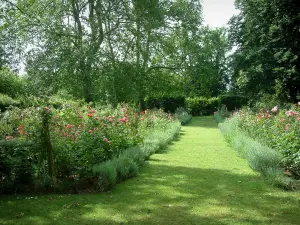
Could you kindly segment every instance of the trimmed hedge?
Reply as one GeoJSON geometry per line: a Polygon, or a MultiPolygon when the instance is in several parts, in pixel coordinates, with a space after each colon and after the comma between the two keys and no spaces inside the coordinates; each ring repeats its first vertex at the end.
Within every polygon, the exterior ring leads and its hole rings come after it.
{"type": "Polygon", "coordinates": [[[166,112],[170,112],[173,113],[175,112],[177,108],[183,107],[184,109],[185,105],[185,97],[162,97],[158,98],[149,98],[146,100],[147,108],[154,109],[152,108],[162,109],[166,112]]]}
{"type": "Polygon", "coordinates": [[[212,115],[218,108],[220,104],[219,103],[219,99],[217,98],[210,98],[210,99],[203,97],[197,97],[193,98],[186,98],[186,107],[189,109],[190,113],[194,116],[201,115],[212,115]]]}
{"type": "Polygon", "coordinates": [[[220,95],[219,98],[220,106],[225,105],[226,105],[228,111],[233,111],[237,109],[239,109],[246,105],[248,105],[247,104],[249,100],[247,97],[239,95],[220,95]]]}

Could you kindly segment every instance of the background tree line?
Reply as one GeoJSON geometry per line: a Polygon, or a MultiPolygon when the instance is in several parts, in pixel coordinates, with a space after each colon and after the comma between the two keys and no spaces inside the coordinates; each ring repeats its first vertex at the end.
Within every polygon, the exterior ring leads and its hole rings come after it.
{"type": "Polygon", "coordinates": [[[54,1],[2,0],[1,9],[1,68],[18,64],[15,59],[22,58],[26,63],[26,79],[31,93],[36,95],[45,94],[51,95],[60,90],[64,90],[76,97],[83,98],[87,101],[101,100],[113,104],[124,101],[138,101],[143,105],[143,98],[151,96],[173,95],[204,96],[210,97],[216,96],[225,90],[226,84],[225,56],[228,46],[224,29],[212,29],[203,26],[202,9],[200,2],[195,0],[76,0],[54,1]],[[8,57],[11,53],[14,57],[13,61],[8,57]]]}
{"type": "Polygon", "coordinates": [[[296,102],[300,100],[299,51],[300,8],[295,0],[236,0],[236,6],[241,12],[232,17],[229,23],[229,29],[207,27],[203,25],[202,6],[199,0],[31,0],[1,0],[0,13],[0,42],[1,92],[14,96],[21,93],[29,95],[53,95],[62,90],[77,98],[83,98],[87,101],[99,101],[115,105],[119,102],[138,102],[142,107],[145,98],[164,96],[206,97],[211,98],[227,92],[247,96],[255,101],[265,99],[271,99],[283,102],[289,101],[296,102]],[[11,71],[18,70],[19,62],[25,62],[26,75],[18,79],[11,71]],[[8,83],[8,77],[18,81],[8,83]],[[237,49],[233,54],[229,54],[232,48],[237,49]],[[16,83],[15,87],[10,83],[16,83]]]}

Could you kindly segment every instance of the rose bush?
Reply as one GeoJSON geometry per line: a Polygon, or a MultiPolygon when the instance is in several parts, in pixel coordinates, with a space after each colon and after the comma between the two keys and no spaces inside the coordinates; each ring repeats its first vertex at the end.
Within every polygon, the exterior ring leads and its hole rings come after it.
{"type": "Polygon", "coordinates": [[[169,124],[173,123],[176,119],[160,110],[156,111],[146,111],[140,112],[133,108],[126,105],[120,105],[115,109],[108,107],[93,106],[74,103],[75,104],[65,104],[58,108],[44,107],[32,107],[24,109],[12,108],[1,114],[0,115],[0,175],[2,190],[6,189],[7,192],[16,191],[26,188],[51,186],[51,180],[49,176],[48,152],[43,147],[43,140],[42,129],[43,131],[42,113],[46,113],[48,118],[50,146],[53,152],[53,159],[55,176],[55,180],[58,185],[68,182],[80,182],[84,180],[88,182],[93,182],[93,168],[97,165],[122,155],[126,149],[136,146],[141,146],[145,138],[145,136],[155,130],[162,130],[167,128],[169,124]],[[16,178],[23,177],[28,178],[26,182],[16,178]],[[20,186],[18,190],[15,187],[20,186]]]}
{"type": "Polygon", "coordinates": [[[295,175],[299,177],[300,175],[300,103],[294,105],[289,109],[281,109],[277,106],[275,106],[269,110],[266,109],[253,111],[250,109],[244,109],[239,111],[234,114],[238,119],[238,126],[244,131],[251,137],[264,143],[268,146],[279,151],[282,155],[282,165],[295,175]]]}

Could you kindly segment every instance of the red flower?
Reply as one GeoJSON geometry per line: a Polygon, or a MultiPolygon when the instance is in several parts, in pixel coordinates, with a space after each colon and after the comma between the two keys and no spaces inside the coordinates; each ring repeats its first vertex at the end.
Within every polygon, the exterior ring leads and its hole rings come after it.
{"type": "Polygon", "coordinates": [[[90,110],[89,113],[92,114],[96,112],[95,110],[90,110]]]}
{"type": "Polygon", "coordinates": [[[69,136],[67,134],[67,133],[64,132],[63,135],[65,137],[69,136]]]}
{"type": "Polygon", "coordinates": [[[145,111],[142,111],[141,114],[144,115],[145,113],[145,111]]]}
{"type": "Polygon", "coordinates": [[[99,120],[99,116],[98,118],[96,115],[95,120],[99,120]]]}
{"type": "Polygon", "coordinates": [[[86,115],[89,117],[93,117],[93,115],[94,114],[90,113],[86,115]]]}

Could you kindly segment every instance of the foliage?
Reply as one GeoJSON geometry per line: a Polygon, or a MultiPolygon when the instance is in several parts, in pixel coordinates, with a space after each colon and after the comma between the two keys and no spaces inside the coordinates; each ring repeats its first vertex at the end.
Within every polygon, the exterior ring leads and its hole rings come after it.
{"type": "Polygon", "coordinates": [[[15,100],[7,95],[5,94],[1,94],[0,92],[0,109],[1,111],[5,111],[9,106],[17,106],[21,103],[19,101],[15,100]]]}
{"type": "Polygon", "coordinates": [[[219,99],[217,98],[210,98],[200,97],[196,97],[194,98],[187,98],[186,101],[186,105],[187,109],[191,112],[192,115],[210,115],[218,109],[220,104],[219,103],[219,99]]]}
{"type": "Polygon", "coordinates": [[[24,80],[8,69],[0,67],[0,94],[5,94],[11,97],[15,97],[19,95],[24,93],[24,89],[23,86],[24,84],[24,80]]]}
{"type": "Polygon", "coordinates": [[[248,101],[248,98],[244,96],[237,95],[233,95],[227,94],[229,95],[223,95],[219,96],[220,104],[220,106],[225,105],[228,111],[233,111],[241,108],[246,105],[247,105],[248,101]]]}
{"type": "MultiPolygon", "coordinates": [[[[24,109],[12,108],[1,114],[0,120],[1,180],[5,185],[3,191],[8,192],[21,191],[19,184],[28,187],[43,188],[38,185],[52,187],[57,186],[58,190],[65,191],[62,185],[67,185],[66,188],[80,188],[85,182],[93,184],[104,189],[114,186],[110,162],[120,157],[119,163],[121,167],[127,165],[131,169],[125,177],[118,177],[119,181],[135,175],[136,167],[142,166],[144,159],[151,153],[140,149],[136,150],[133,146],[142,146],[148,134],[155,135],[150,139],[157,141],[160,149],[166,145],[175,134],[172,130],[174,123],[176,133],[181,126],[171,116],[160,111],[144,111],[140,113],[133,108],[124,105],[114,109],[110,107],[82,105],[79,103],[65,104],[57,108],[43,107],[33,107],[24,109]],[[21,175],[29,181],[19,181],[21,175]],[[92,177],[99,172],[96,180],[92,177]]],[[[150,150],[152,154],[159,149],[150,150]]],[[[24,187],[23,191],[28,190],[24,187]]]]}
{"type": "Polygon", "coordinates": [[[178,118],[178,119],[181,123],[181,125],[185,125],[189,123],[192,118],[193,117],[189,114],[188,113],[186,109],[182,108],[178,108],[175,113],[175,117],[178,118]]]}
{"type": "Polygon", "coordinates": [[[236,0],[236,6],[241,12],[232,18],[230,22],[229,36],[232,46],[238,46],[237,51],[232,55],[231,60],[232,76],[231,74],[232,87],[237,91],[249,96],[253,99],[258,99],[267,94],[271,95],[276,99],[282,102],[290,101],[295,103],[299,100],[300,80],[299,72],[300,48],[296,43],[299,41],[299,36],[296,30],[299,30],[300,23],[298,1],[294,0],[280,1],[282,0],[236,0]]]}
{"type": "Polygon", "coordinates": [[[153,109],[153,108],[162,109],[166,112],[174,113],[175,112],[177,108],[184,107],[185,107],[185,97],[160,97],[158,98],[149,98],[146,100],[146,104],[148,108],[153,109]]]}
{"type": "Polygon", "coordinates": [[[246,158],[248,162],[250,167],[254,170],[260,173],[264,176],[267,181],[273,185],[292,190],[299,188],[296,181],[284,175],[284,170],[281,163],[282,161],[282,154],[275,149],[276,148],[271,148],[253,139],[246,135],[244,131],[239,127],[240,123],[239,118],[235,116],[218,125],[227,140],[231,145],[238,153],[242,157],[246,158]]]}
{"type": "Polygon", "coordinates": [[[281,109],[277,106],[275,106],[271,109],[256,109],[255,111],[247,110],[243,110],[239,112],[236,116],[239,120],[238,126],[251,137],[255,139],[265,143],[270,147],[276,150],[282,154],[282,165],[297,176],[300,176],[299,150],[300,148],[300,128],[299,124],[300,122],[300,118],[299,105],[295,105],[288,109],[281,109]]]}

